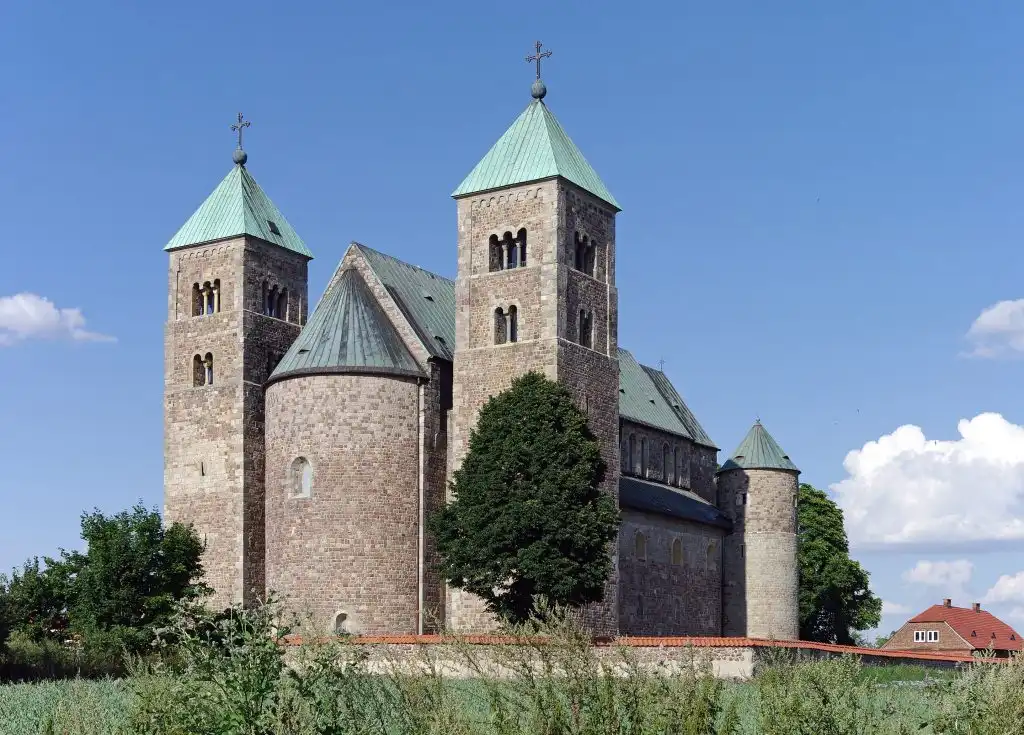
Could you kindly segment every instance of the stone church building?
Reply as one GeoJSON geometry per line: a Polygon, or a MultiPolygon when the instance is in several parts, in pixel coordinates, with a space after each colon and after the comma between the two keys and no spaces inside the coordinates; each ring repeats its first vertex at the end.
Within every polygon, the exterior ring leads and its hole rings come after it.
{"type": "Polygon", "coordinates": [[[526,370],[540,371],[570,388],[599,440],[608,470],[603,490],[618,498],[622,521],[605,600],[585,612],[593,630],[610,634],[798,638],[795,510],[799,471],[759,422],[719,468],[716,447],[664,372],[642,364],[619,344],[616,235],[618,203],[544,102],[546,88],[537,76],[530,103],[454,191],[458,228],[454,282],[356,242],[348,248],[311,315],[307,273],[311,251],[248,171],[240,136],[231,171],[165,246],[170,258],[165,350],[165,518],[194,524],[207,546],[203,562],[218,605],[252,601],[272,590],[322,627],[367,634],[486,630],[493,625],[477,597],[447,587],[436,571],[436,554],[424,520],[446,501],[447,481],[464,456],[479,407],[526,370]]]}

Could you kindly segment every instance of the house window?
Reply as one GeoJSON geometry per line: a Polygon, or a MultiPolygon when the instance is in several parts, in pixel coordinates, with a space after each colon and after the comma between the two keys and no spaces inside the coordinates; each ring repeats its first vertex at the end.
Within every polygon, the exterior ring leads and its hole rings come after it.
{"type": "Polygon", "coordinates": [[[638,531],[635,536],[635,555],[637,559],[643,561],[647,559],[646,554],[647,542],[646,537],[643,533],[638,531]]]}
{"type": "Polygon", "coordinates": [[[919,643],[925,643],[923,642],[933,643],[939,641],[939,630],[916,630],[914,633],[914,642],[919,643]]]}
{"type": "Polygon", "coordinates": [[[311,490],[313,475],[312,467],[308,460],[304,457],[297,457],[292,463],[289,469],[289,483],[290,496],[298,498],[307,498],[311,497],[311,490]]]}
{"type": "Polygon", "coordinates": [[[671,559],[673,565],[680,566],[683,564],[683,554],[681,540],[677,538],[673,540],[671,550],[671,559]]]}

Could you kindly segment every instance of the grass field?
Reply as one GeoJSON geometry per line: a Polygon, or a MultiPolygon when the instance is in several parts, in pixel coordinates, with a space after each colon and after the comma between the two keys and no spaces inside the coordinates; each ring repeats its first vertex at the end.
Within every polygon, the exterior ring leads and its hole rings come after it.
{"type": "MultiPolygon", "coordinates": [[[[139,690],[147,688],[137,680],[103,681],[77,680],[0,686],[0,734],[5,735],[130,735],[138,735],[139,690]]],[[[903,666],[861,669],[857,674],[858,697],[867,699],[858,703],[861,710],[879,713],[875,726],[865,719],[863,724],[874,729],[860,730],[849,700],[842,702],[844,692],[835,692],[832,703],[815,705],[835,708],[836,720],[827,730],[810,729],[824,726],[806,721],[806,713],[782,712],[795,704],[786,700],[787,681],[776,682],[781,686],[770,690],[767,696],[776,696],[780,727],[788,717],[792,728],[778,733],[842,733],[934,733],[930,724],[940,687],[933,679],[937,675],[948,680],[953,676],[944,672],[903,666]]],[[[339,723],[332,729],[289,730],[253,730],[252,733],[286,733],[313,732],[332,733],[389,732],[502,733],[493,721],[487,687],[475,681],[446,681],[443,685],[461,713],[451,723],[451,730],[417,721],[412,710],[438,705],[436,691],[398,692],[382,679],[380,685],[390,689],[388,701],[392,703],[391,721],[376,729],[359,729],[358,723],[339,723]]],[[[760,710],[766,694],[756,682],[724,685],[718,695],[722,706],[717,718],[720,725],[735,702],[736,735],[765,733],[760,710]]],[[[656,732],[648,729],[634,730],[625,725],[606,732],[656,732]]],[[[584,733],[591,729],[552,729],[547,732],[584,733]]],[[[715,733],[712,729],[670,732],[715,733]]],[[[222,731],[244,733],[250,732],[240,729],[222,731]]],[[[151,732],[174,732],[156,729],[151,732]]]]}

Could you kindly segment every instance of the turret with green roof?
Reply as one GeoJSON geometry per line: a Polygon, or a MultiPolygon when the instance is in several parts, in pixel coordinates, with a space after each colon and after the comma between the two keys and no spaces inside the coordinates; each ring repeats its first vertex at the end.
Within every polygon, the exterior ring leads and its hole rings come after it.
{"type": "Polygon", "coordinates": [[[165,245],[169,261],[168,318],[165,327],[165,464],[164,487],[166,519],[192,523],[208,545],[203,560],[207,583],[216,590],[210,604],[219,609],[236,602],[251,602],[264,594],[265,549],[262,525],[265,481],[263,459],[265,407],[263,385],[278,360],[299,335],[308,307],[307,265],[312,253],[246,168],[248,155],[241,147],[241,133],[250,124],[239,114],[237,124],[231,126],[238,136],[231,170],[165,245]]]}
{"type": "Polygon", "coordinates": [[[723,551],[723,635],[786,640],[799,638],[799,621],[796,507],[798,496],[799,469],[758,419],[717,473],[720,509],[733,521],[733,532],[726,536],[723,551]]]}

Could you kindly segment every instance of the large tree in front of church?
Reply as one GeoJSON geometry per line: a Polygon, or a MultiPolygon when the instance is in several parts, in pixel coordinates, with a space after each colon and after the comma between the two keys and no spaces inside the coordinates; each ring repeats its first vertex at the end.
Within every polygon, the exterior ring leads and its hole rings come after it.
{"type": "Polygon", "coordinates": [[[588,428],[585,415],[576,407],[567,389],[534,371],[514,380],[509,389],[491,398],[480,410],[477,424],[470,436],[467,454],[452,480],[453,501],[429,520],[441,560],[441,572],[450,584],[480,596],[490,611],[512,623],[528,620],[539,597],[554,605],[577,606],[601,600],[612,566],[609,544],[615,538],[619,523],[617,504],[611,496],[599,489],[606,473],[598,442],[588,428]]]}
{"type": "Polygon", "coordinates": [[[800,580],[799,597],[800,619],[800,639],[851,645],[858,640],[857,633],[877,626],[880,620],[882,601],[869,589],[869,576],[862,566],[850,557],[842,510],[823,492],[808,484],[801,484],[799,488],[798,519],[799,550],[798,555],[800,580]]]}

